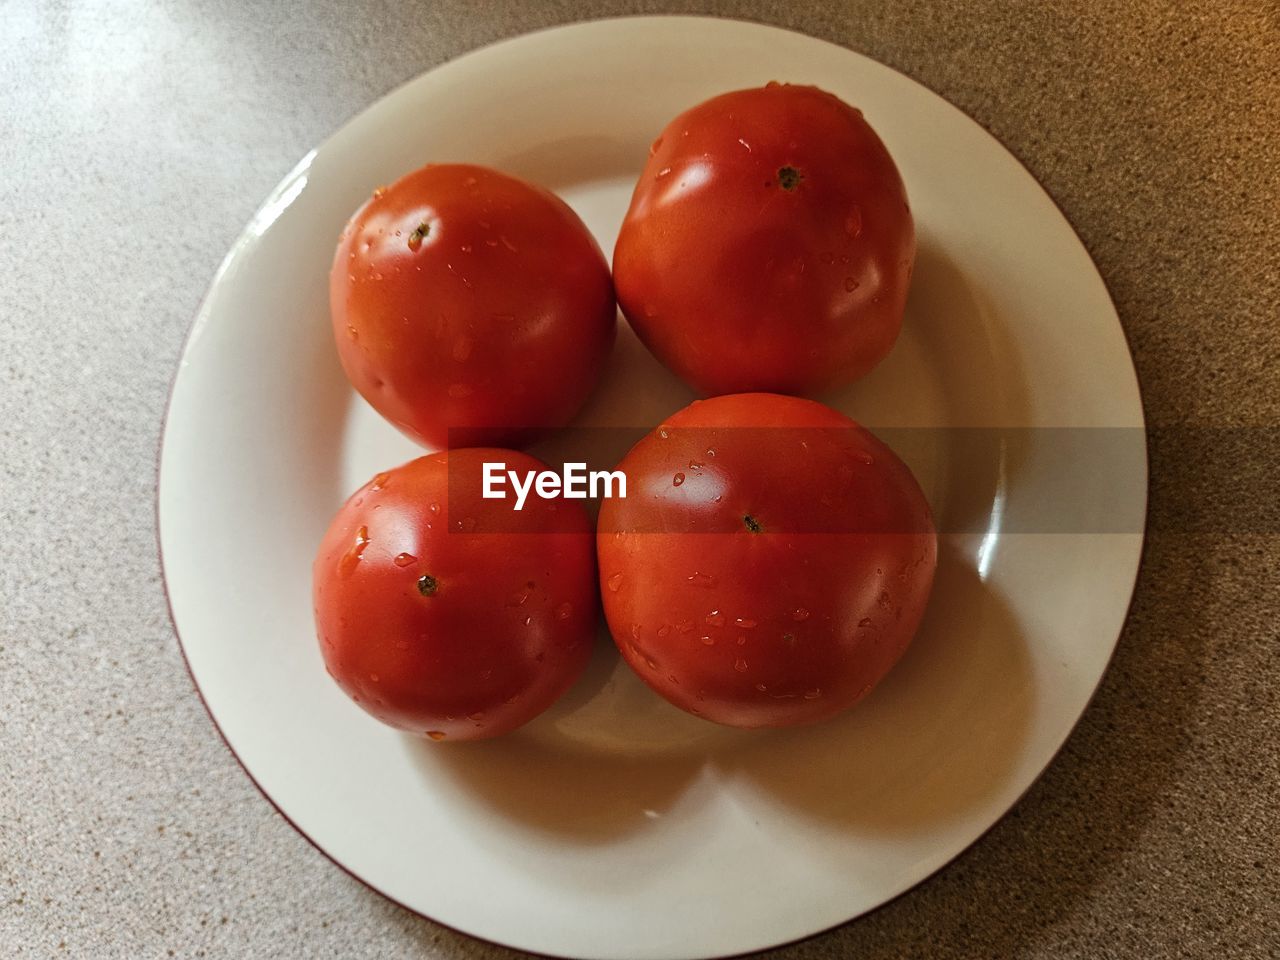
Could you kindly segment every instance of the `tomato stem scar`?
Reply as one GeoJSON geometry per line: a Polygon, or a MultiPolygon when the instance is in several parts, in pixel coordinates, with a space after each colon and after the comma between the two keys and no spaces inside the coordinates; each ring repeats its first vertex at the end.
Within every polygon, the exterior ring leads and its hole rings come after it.
{"type": "Polygon", "coordinates": [[[780,187],[785,190],[790,191],[794,190],[799,184],[803,178],[800,172],[795,168],[791,166],[784,166],[778,170],[778,182],[780,187]]]}
{"type": "Polygon", "coordinates": [[[749,531],[753,533],[758,533],[762,531],[762,525],[750,515],[744,515],[743,520],[744,524],[749,531]]]}
{"type": "Polygon", "coordinates": [[[417,250],[421,246],[422,242],[429,234],[431,229],[430,224],[424,221],[412,232],[408,239],[408,247],[412,250],[417,250]]]}
{"type": "Polygon", "coordinates": [[[428,574],[423,574],[417,582],[417,586],[420,593],[424,596],[432,596],[437,592],[438,586],[438,582],[436,578],[428,574]]]}

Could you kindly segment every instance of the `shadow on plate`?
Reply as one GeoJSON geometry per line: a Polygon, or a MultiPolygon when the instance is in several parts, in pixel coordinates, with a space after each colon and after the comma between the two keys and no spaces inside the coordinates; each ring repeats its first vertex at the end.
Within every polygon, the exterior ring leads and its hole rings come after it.
{"type": "Polygon", "coordinates": [[[617,657],[610,642],[603,637],[584,679],[552,710],[512,736],[491,741],[440,746],[406,736],[406,748],[427,778],[449,777],[462,792],[523,826],[585,843],[602,843],[646,827],[674,807],[703,772],[742,780],[754,790],[802,812],[864,831],[906,831],[959,815],[1001,787],[1023,743],[1035,691],[1021,634],[1007,609],[957,552],[943,549],[932,601],[916,640],[883,684],[863,703],[835,721],[802,729],[751,732],[732,730],[684,714],[652,694],[617,657]]]}
{"type": "Polygon", "coordinates": [[[912,468],[930,496],[939,531],[948,533],[985,531],[995,503],[1002,503],[1026,454],[1026,443],[1035,441],[1031,431],[1010,428],[1028,423],[1030,411],[1027,386],[1010,332],[983,295],[934,240],[922,234],[906,310],[902,341],[888,359],[868,377],[820,398],[866,424],[912,468]],[[923,426],[913,423],[915,416],[927,416],[917,396],[920,376],[928,377],[946,410],[939,423],[923,426]],[[881,418],[903,426],[877,426],[881,418]]]}
{"type": "Polygon", "coordinates": [[[942,543],[934,590],[923,624],[904,657],[868,699],[840,717],[819,726],[759,733],[739,750],[719,758],[719,765],[793,808],[861,831],[909,831],[961,815],[1001,788],[1024,744],[1036,690],[1021,629],[1004,603],[978,575],[969,561],[942,543]]]}
{"type": "Polygon", "coordinates": [[[624,665],[602,623],[592,660],[576,685],[544,714],[511,735],[488,741],[439,745],[405,734],[405,748],[424,776],[440,785],[442,776],[470,802],[483,803],[502,816],[529,829],[588,844],[606,842],[649,827],[681,800],[719,742],[742,733],[718,727],[686,714],[658,698],[624,665]]]}

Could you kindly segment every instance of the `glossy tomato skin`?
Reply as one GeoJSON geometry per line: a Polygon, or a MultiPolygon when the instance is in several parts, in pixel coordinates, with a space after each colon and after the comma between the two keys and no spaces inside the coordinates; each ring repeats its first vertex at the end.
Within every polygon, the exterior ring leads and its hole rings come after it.
{"type": "Polygon", "coordinates": [[[354,216],[340,237],[330,276],[331,317],[341,362],[351,382],[372,406],[410,437],[429,447],[522,444],[569,421],[593,389],[616,334],[616,308],[608,266],[596,242],[576,214],[554,194],[496,171],[472,165],[430,164],[379,190],[354,216]]]}
{"type": "Polygon", "coordinates": [[[674,705],[712,721],[744,728],[784,726],[820,721],[841,712],[866,695],[899,659],[918,627],[930,592],[938,553],[930,508],[909,469],[880,441],[840,413],[811,400],[767,394],[743,394],[694,402],[639,442],[619,465],[627,476],[627,499],[604,500],[599,520],[598,551],[604,611],[620,653],[646,683],[674,705]]]}
{"type": "Polygon", "coordinates": [[[480,498],[482,462],[502,461],[514,470],[546,469],[540,461],[516,451],[469,448],[425,456],[381,474],[357,491],[335,516],[317,552],[313,570],[313,596],[318,636],[327,669],[343,690],[370,714],[392,726],[439,740],[470,740],[500,735],[537,716],[564,693],[585,667],[597,626],[598,605],[592,524],[581,504],[531,495],[521,512],[512,512],[511,501],[480,498]]]}
{"type": "Polygon", "coordinates": [[[886,356],[899,334],[915,252],[915,234],[904,187],[892,158],[861,112],[813,86],[772,85],[717,96],[673,119],[654,143],[617,240],[613,261],[617,297],[630,323],[652,353],[695,388],[710,395],[746,391],[805,393],[857,379],[886,356]]]}

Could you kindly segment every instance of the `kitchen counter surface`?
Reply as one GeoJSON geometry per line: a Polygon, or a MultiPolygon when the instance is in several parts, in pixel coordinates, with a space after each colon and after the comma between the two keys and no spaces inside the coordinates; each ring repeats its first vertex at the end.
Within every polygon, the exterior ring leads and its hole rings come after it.
{"type": "Polygon", "coordinates": [[[1129,621],[1099,693],[1061,755],[1015,810],[949,868],[872,915],[782,951],[787,958],[1247,958],[1280,956],[1280,824],[1275,791],[1280,779],[1280,538],[1275,520],[1276,428],[1280,411],[1280,14],[1273,3],[1018,4],[979,0],[684,4],[604,2],[510,4],[153,0],[97,2],[0,3],[0,513],[6,538],[0,576],[0,948],[5,957],[463,958],[510,955],[400,910],[336,868],[289,826],[257,792],[222,742],[192,688],[168,617],[153,533],[156,458],[166,394],[192,314],[223,255],[264,196],[306,151],[377,96],[426,69],[481,44],[554,23],[631,12],[701,12],[764,20],[847,45],[916,78],[978,119],[1038,177],[1078,230],[1111,290],[1135,356],[1149,424],[1184,428],[1152,451],[1151,531],[1129,621]]]}

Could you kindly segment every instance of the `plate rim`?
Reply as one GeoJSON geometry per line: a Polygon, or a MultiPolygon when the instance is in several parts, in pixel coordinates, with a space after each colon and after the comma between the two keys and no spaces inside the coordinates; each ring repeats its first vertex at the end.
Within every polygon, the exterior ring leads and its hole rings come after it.
{"type": "Polygon", "coordinates": [[[759,20],[701,14],[670,13],[596,17],[566,21],[498,38],[469,48],[417,72],[352,112],[295,163],[265,196],[236,235],[205,288],[191,316],[170,377],[155,450],[153,511],[155,546],[166,610],[188,679],[219,739],[258,793],[282,819],[316,851],[348,877],[408,913],[463,936],[495,946],[553,960],[577,960],[577,954],[534,950],[452,925],[393,896],[337,858],[306,831],[281,806],[260,783],[225,734],[196,677],[181,634],[169,584],[161,524],[161,488],[166,445],[170,433],[172,409],[178,381],[207,319],[210,298],[253,235],[253,226],[322,149],[349,124],[430,73],[458,60],[545,34],[602,25],[644,21],[698,21],[710,25],[731,25],[787,34],[869,60],[950,106],[978,127],[986,138],[1021,167],[1078,241],[1113,310],[1124,347],[1137,401],[1136,413],[1142,430],[1142,528],[1138,533],[1137,551],[1123,614],[1099,675],[1062,737],[1035,774],[1000,815],[936,867],[871,908],[802,935],[745,951],[698,955],[706,960],[732,960],[807,942],[881,911],[937,876],[974,850],[1026,798],[1053,766],[1097,696],[1113,662],[1137,597],[1138,582],[1147,559],[1151,472],[1146,413],[1141,378],[1135,362],[1130,335],[1120,317],[1111,289],[1077,228],[1042,182],[996,134],[965,110],[912,76],[859,50],[798,30],[759,20]]]}

